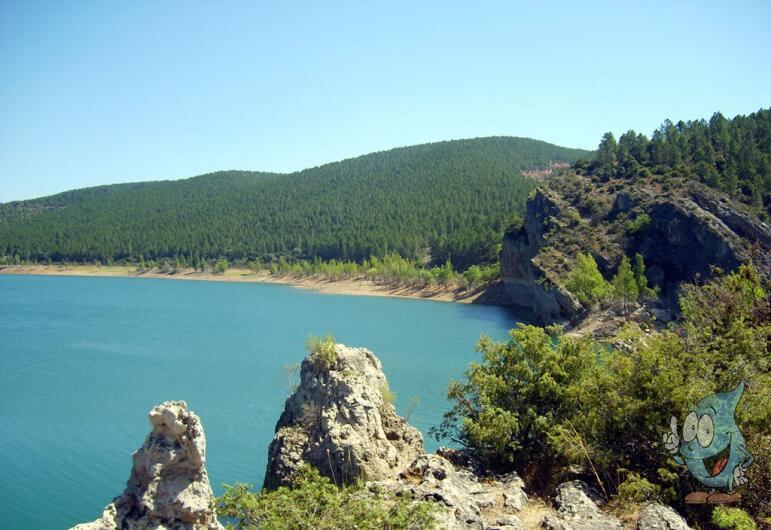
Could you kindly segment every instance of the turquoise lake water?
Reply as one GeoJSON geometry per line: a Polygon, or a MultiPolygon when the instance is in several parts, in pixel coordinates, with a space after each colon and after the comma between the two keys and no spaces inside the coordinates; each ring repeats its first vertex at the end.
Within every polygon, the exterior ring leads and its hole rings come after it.
{"type": "MultiPolygon", "coordinates": [[[[207,437],[207,467],[216,494],[222,493],[221,483],[249,482],[260,487],[266,464],[267,449],[290,385],[285,366],[302,360],[307,335],[332,333],[339,343],[370,348],[378,355],[397,398],[396,407],[403,414],[415,395],[421,398],[409,421],[424,432],[439,422],[448,405],[444,395],[449,379],[459,377],[471,361],[479,359],[473,347],[482,333],[504,341],[517,318],[501,308],[392,298],[330,295],[279,285],[121,278],[90,278],[31,276],[0,276],[0,497],[0,527],[6,529],[59,529],[97,518],[106,504],[124,489],[131,467],[131,456],[149,431],[147,412],[158,402],[183,399],[201,417],[207,437]]],[[[427,449],[435,449],[438,443],[426,437],[427,449]]]]}

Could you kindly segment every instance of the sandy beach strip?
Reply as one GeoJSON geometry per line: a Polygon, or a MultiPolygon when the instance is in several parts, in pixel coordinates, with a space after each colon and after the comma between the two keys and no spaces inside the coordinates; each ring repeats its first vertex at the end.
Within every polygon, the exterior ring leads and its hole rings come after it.
{"type": "Polygon", "coordinates": [[[446,288],[437,287],[425,289],[410,287],[377,284],[368,279],[332,279],[316,275],[298,278],[288,275],[272,275],[266,271],[253,272],[247,269],[232,268],[221,274],[209,272],[196,272],[189,269],[173,273],[163,273],[156,271],[137,272],[136,267],[115,265],[9,265],[0,267],[0,274],[66,276],[151,278],[177,280],[235,282],[256,282],[282,284],[329,294],[376,296],[385,296],[450,302],[471,303],[482,293],[480,292],[456,291],[446,288]]]}

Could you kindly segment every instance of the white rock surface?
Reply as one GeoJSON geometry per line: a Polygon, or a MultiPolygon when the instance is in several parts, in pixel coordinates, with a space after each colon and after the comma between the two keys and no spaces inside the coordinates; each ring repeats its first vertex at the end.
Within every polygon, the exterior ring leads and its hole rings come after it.
{"type": "Polygon", "coordinates": [[[691,530],[684,518],[681,516],[671,507],[656,503],[651,503],[644,506],[638,515],[637,530],[691,530]]]}
{"type": "Polygon", "coordinates": [[[558,507],[558,515],[547,513],[541,521],[541,526],[550,530],[621,530],[621,524],[619,520],[612,516],[601,511],[590,497],[587,484],[581,481],[576,480],[561,484],[558,488],[555,500],[558,507]]]}
{"type": "Polygon", "coordinates": [[[466,469],[458,468],[445,458],[436,454],[425,454],[420,456],[394,480],[368,483],[368,487],[389,489],[399,494],[409,493],[414,499],[434,502],[441,508],[437,515],[439,528],[451,530],[470,529],[487,530],[497,528],[504,530],[513,530],[522,526],[517,514],[527,501],[527,496],[523,490],[523,481],[514,473],[495,478],[489,477],[483,481],[466,469]]]}
{"type": "Polygon", "coordinates": [[[213,495],[205,467],[206,442],[202,425],[198,417],[187,409],[185,401],[169,401],[154,407],[148,415],[153,428],[143,444],[133,455],[133,467],[125,491],[105,508],[101,518],[95,521],[75,526],[72,530],[222,530],[215,514],[213,495]]]}
{"type": "Polygon", "coordinates": [[[285,409],[276,426],[276,432],[269,448],[269,457],[264,483],[267,489],[289,484],[294,471],[306,461],[338,484],[358,479],[367,480],[383,480],[394,478],[424,451],[422,434],[397,415],[393,406],[384,398],[388,385],[380,362],[371,351],[363,348],[351,348],[338,343],[335,347],[336,361],[329,366],[314,361],[311,355],[301,364],[300,385],[286,401],[285,409]]]}

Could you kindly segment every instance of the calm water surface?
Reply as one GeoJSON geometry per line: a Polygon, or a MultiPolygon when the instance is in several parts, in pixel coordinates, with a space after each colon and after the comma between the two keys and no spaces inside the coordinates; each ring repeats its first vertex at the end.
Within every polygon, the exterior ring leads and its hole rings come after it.
{"type": "MultiPolygon", "coordinates": [[[[503,341],[516,317],[499,308],[390,298],[328,295],[278,285],[173,281],[148,279],[27,276],[0,276],[0,527],[6,529],[56,529],[95,519],[112,497],[123,491],[130,471],[132,452],[141,444],[149,429],[147,411],[163,400],[184,400],[202,419],[208,439],[207,467],[216,493],[222,493],[221,483],[244,482],[261,485],[266,463],[267,449],[291,381],[285,366],[302,360],[307,335],[333,333],[339,343],[368,347],[378,355],[397,398],[396,407],[403,414],[415,396],[421,398],[409,421],[425,432],[440,421],[447,404],[444,393],[449,379],[460,375],[470,362],[478,358],[473,348],[481,333],[503,341]]],[[[438,445],[427,438],[428,450],[438,445]]]]}

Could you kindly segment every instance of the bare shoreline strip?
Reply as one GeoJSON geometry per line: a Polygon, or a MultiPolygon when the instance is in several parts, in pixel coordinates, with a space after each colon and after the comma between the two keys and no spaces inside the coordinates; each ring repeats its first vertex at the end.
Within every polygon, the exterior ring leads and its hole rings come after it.
{"type": "Polygon", "coordinates": [[[144,272],[137,272],[135,267],[125,266],[71,265],[66,266],[56,265],[8,265],[0,268],[0,274],[100,277],[121,277],[171,279],[176,280],[282,284],[329,294],[369,296],[383,296],[448,302],[469,303],[479,296],[479,292],[454,291],[445,288],[422,289],[413,287],[381,285],[365,279],[346,279],[334,280],[316,275],[307,277],[297,278],[286,275],[275,276],[263,271],[256,273],[247,269],[228,269],[224,274],[216,274],[209,272],[196,272],[188,270],[171,274],[150,271],[144,272]]]}

